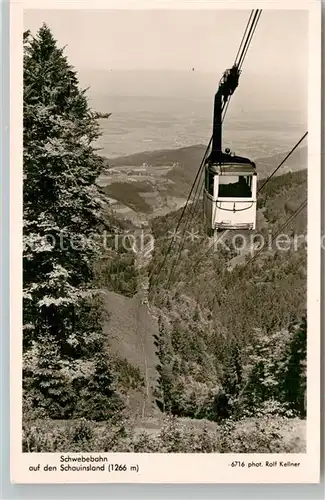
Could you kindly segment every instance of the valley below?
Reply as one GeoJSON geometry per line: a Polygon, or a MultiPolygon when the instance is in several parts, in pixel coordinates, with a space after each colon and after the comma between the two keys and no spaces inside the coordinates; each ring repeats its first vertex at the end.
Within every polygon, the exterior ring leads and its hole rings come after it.
{"type": "MultiPolygon", "coordinates": [[[[163,216],[172,211],[176,211],[185,204],[196,174],[205,152],[206,146],[199,145],[167,150],[149,151],[105,160],[106,170],[98,179],[98,184],[103,190],[114,211],[119,218],[131,221],[136,227],[143,227],[154,217],[163,216]]],[[[256,163],[259,180],[267,178],[288,153],[284,150],[283,154],[278,153],[265,157],[253,159],[256,163]]],[[[297,149],[278,173],[278,175],[306,168],[307,162],[307,147],[297,149]]]]}

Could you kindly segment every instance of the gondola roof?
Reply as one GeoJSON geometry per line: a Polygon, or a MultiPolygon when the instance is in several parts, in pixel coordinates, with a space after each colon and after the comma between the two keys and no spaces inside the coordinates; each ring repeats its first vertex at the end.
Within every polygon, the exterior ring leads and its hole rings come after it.
{"type": "Polygon", "coordinates": [[[206,165],[209,169],[211,171],[217,174],[228,173],[234,173],[251,174],[256,171],[256,164],[247,158],[226,153],[218,153],[218,155],[211,155],[207,160],[206,165]]]}

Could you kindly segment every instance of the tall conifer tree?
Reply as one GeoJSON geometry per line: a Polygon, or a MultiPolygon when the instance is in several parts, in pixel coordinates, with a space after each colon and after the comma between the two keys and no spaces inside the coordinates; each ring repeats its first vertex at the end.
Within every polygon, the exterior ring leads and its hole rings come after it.
{"type": "Polygon", "coordinates": [[[80,367],[80,361],[94,361],[96,353],[102,350],[101,305],[94,286],[94,264],[101,251],[100,240],[93,235],[100,234],[105,225],[102,213],[100,193],[95,182],[103,167],[103,161],[93,144],[100,135],[97,114],[90,109],[85,91],[80,89],[76,73],[68,62],[63,49],[58,48],[49,28],[44,24],[34,38],[28,31],[24,35],[24,156],[23,160],[24,182],[23,194],[24,212],[24,245],[23,266],[24,298],[24,338],[25,378],[35,393],[34,404],[39,406],[42,400],[54,399],[56,409],[58,400],[64,400],[65,415],[71,410],[73,387],[85,387],[75,379],[91,378],[97,367],[88,364],[87,375],[80,367]],[[72,392],[67,396],[68,386],[72,392]]]}

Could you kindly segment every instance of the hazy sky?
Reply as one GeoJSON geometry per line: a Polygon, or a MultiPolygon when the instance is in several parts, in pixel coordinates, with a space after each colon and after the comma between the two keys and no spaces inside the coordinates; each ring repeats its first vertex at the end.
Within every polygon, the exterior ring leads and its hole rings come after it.
{"type": "MultiPolygon", "coordinates": [[[[71,63],[82,73],[101,71],[133,70],[137,71],[166,70],[174,70],[190,72],[193,66],[197,73],[204,72],[213,74],[217,83],[222,72],[233,64],[247,21],[250,11],[237,11],[213,10],[209,11],[127,10],[96,11],[68,10],[25,10],[25,28],[35,32],[44,21],[48,24],[60,45],[67,45],[66,53],[71,63]]],[[[264,10],[261,17],[243,67],[242,84],[250,95],[259,94],[265,98],[270,92],[274,101],[278,98],[284,104],[289,102],[293,106],[306,106],[308,66],[308,12],[302,11],[264,10]]],[[[160,82],[161,87],[169,82],[167,77],[165,82],[160,82]]]]}

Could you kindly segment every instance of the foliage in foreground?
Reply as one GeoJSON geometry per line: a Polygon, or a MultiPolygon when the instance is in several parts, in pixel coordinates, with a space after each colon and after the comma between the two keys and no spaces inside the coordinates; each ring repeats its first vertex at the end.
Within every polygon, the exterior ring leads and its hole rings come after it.
{"type": "Polygon", "coordinates": [[[305,417],[306,365],[306,318],[291,324],[287,330],[268,332],[256,330],[254,339],[247,345],[241,346],[231,339],[224,338],[214,332],[195,325],[188,326],[183,323],[175,321],[167,328],[160,319],[159,334],[156,339],[157,355],[159,360],[158,371],[157,403],[162,411],[180,416],[200,419],[204,418],[218,422],[224,419],[269,415],[292,417],[294,416],[305,417]]]}
{"type": "Polygon", "coordinates": [[[230,421],[218,426],[213,430],[204,427],[197,429],[181,422],[174,418],[166,418],[159,432],[154,435],[144,431],[137,433],[127,420],[118,423],[108,422],[100,426],[93,422],[84,419],[76,421],[53,426],[53,422],[49,421],[36,422],[30,421],[25,422],[23,432],[23,452],[113,452],[160,453],[291,453],[304,452],[305,440],[297,431],[300,420],[293,421],[285,418],[276,418],[264,417],[257,420],[251,419],[244,419],[237,423],[230,421]]]}

